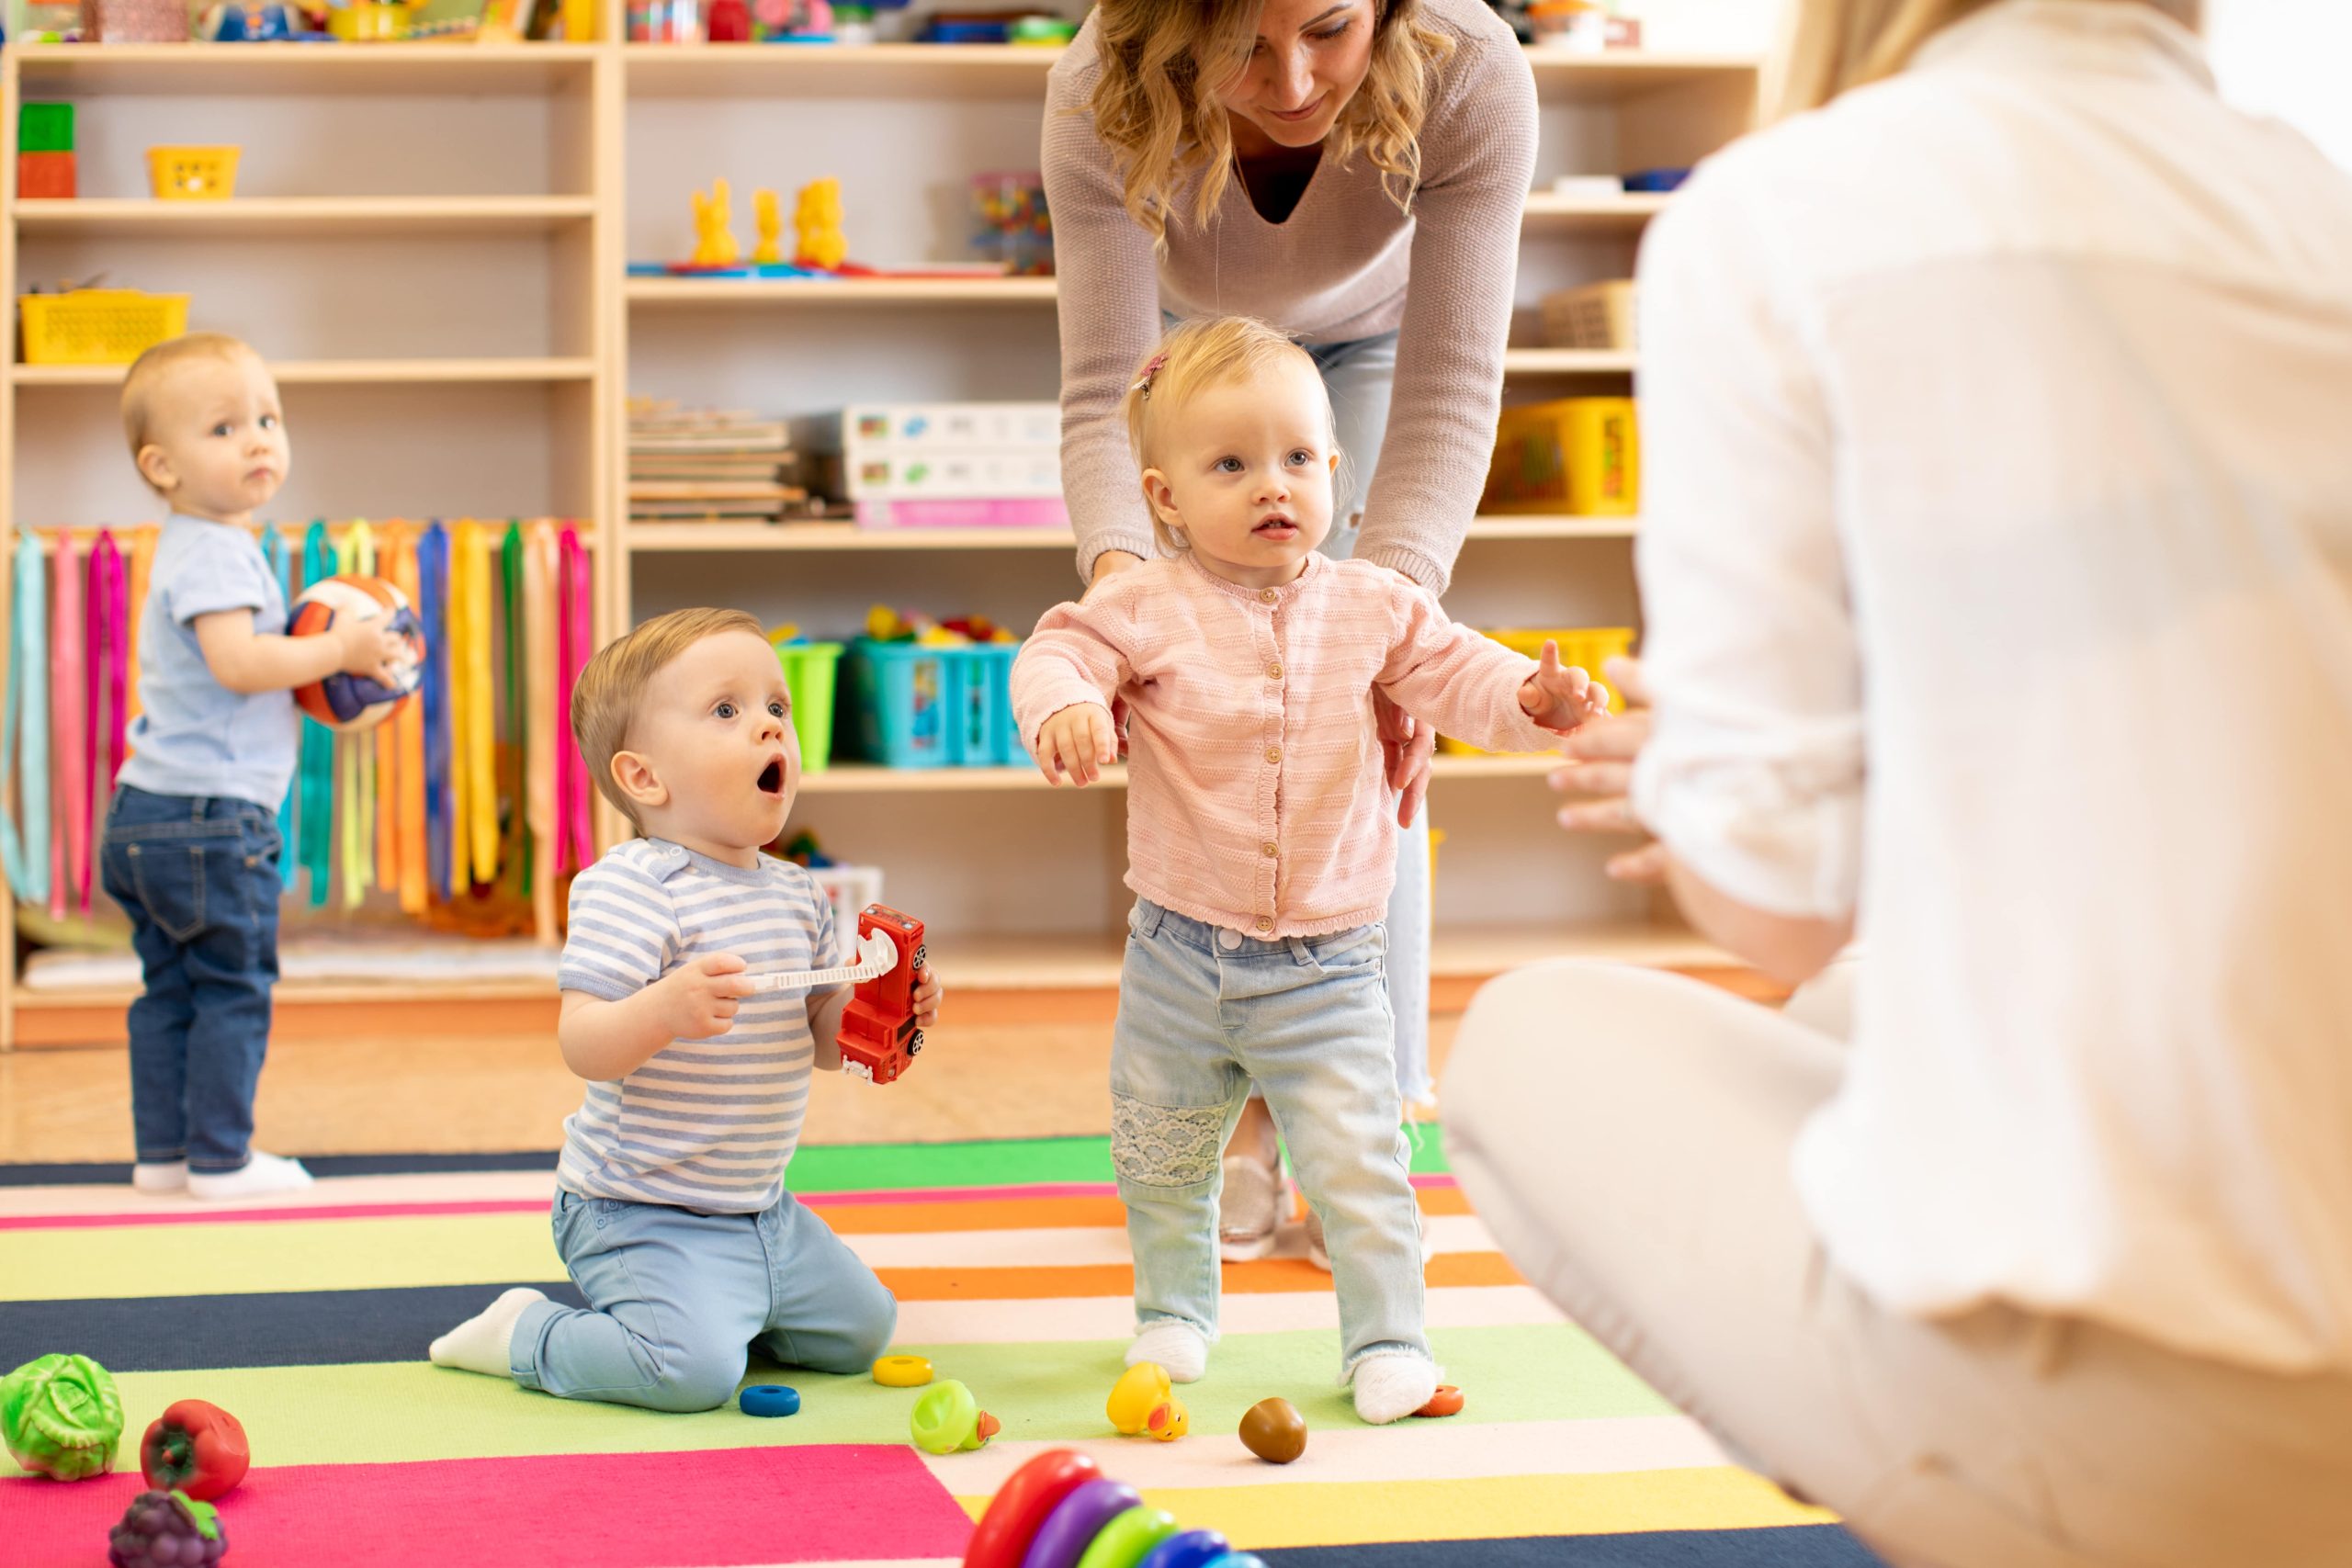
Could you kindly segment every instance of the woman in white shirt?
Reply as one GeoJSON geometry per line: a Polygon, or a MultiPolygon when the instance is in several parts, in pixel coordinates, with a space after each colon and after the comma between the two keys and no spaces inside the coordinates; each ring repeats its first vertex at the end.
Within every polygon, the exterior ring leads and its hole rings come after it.
{"type": "Polygon", "coordinates": [[[1473,1006],[1446,1086],[1451,1151],[1477,1207],[1528,1276],[1751,1462],[1830,1506],[1896,1564],[2296,1567],[2352,1562],[2352,182],[2293,133],[2222,105],[2194,33],[2196,0],[1804,0],[1787,73],[1796,115],[1712,160],[1654,229],[1643,255],[1645,660],[1656,706],[1630,791],[1683,910],[1713,939],[1792,983],[1815,975],[1865,919],[1850,1044],[1677,976],[1559,964],[1505,976],[1473,1006]]]}

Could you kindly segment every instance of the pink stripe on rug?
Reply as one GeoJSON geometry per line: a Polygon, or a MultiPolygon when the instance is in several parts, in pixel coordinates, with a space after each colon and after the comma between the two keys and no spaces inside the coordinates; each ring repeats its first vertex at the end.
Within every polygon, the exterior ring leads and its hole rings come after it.
{"type": "MultiPolygon", "coordinates": [[[[293,1568],[648,1568],[828,1562],[959,1556],[971,1532],[970,1520],[908,1445],[812,1445],[676,1452],[256,1469],[218,1505],[229,1542],[228,1562],[293,1568]]],[[[107,1533],[142,1486],[135,1473],[69,1484],[31,1478],[0,1480],[0,1517],[8,1519],[9,1562],[42,1565],[95,1562],[104,1558],[107,1533]]]]}

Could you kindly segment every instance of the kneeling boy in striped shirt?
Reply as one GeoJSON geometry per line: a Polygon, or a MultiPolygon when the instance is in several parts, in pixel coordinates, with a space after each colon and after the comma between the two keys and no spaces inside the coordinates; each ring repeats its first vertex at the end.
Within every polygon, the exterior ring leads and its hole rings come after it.
{"type": "MultiPolygon", "coordinates": [[[[518,1287],[431,1345],[435,1364],[501,1376],[553,1394],[679,1412],[714,1408],[732,1398],[752,1349],[779,1363],[839,1373],[863,1372],[891,1340],[897,1303],[868,1267],[782,1185],[815,1069],[839,1070],[836,1038],[848,987],[759,989],[757,976],[820,971],[844,962],[828,898],[803,869],[761,853],[783,830],[801,765],[781,667],[756,620],[740,612],[697,608],[655,618],[599,652],[582,672],[573,697],[573,729],[592,778],[640,832],[575,879],[559,984],[563,994],[559,1036],[566,1064],[589,1084],[582,1108],[567,1121],[552,1221],[558,1248],[589,1307],[571,1308],[518,1287]]],[[[917,972],[917,1022],[934,1023],[942,987],[929,969],[917,972]]]]}

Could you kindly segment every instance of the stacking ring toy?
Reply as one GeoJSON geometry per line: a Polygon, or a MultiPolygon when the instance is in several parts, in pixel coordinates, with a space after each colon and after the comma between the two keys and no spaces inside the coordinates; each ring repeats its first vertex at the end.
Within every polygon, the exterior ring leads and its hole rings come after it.
{"type": "Polygon", "coordinates": [[[797,1414],[802,1404],[796,1389],[779,1385],[756,1385],[742,1389],[739,1401],[740,1407],[744,1415],[764,1417],[782,1417],[797,1414]]]}
{"type": "Polygon", "coordinates": [[[918,1399],[910,1418],[913,1442],[927,1451],[937,1455],[981,1448],[1001,1427],[995,1417],[979,1409],[976,1398],[965,1384],[953,1379],[937,1383],[918,1399]]]}
{"type": "Polygon", "coordinates": [[[1045,1520],[1022,1560],[1022,1568],[1075,1568],[1098,1533],[1114,1517],[1141,1504],[1140,1495],[1133,1485],[1106,1479],[1096,1479],[1083,1483],[1069,1494],[1045,1520]]]}
{"type": "Polygon", "coordinates": [[[1436,1390],[1430,1401],[1412,1414],[1421,1417],[1443,1417],[1458,1414],[1464,1406],[1464,1396],[1457,1386],[1442,1384],[1436,1390]]]}
{"type": "Polygon", "coordinates": [[[890,1387],[919,1387],[930,1383],[933,1377],[933,1367],[927,1359],[910,1355],[889,1355],[877,1359],[872,1364],[871,1374],[875,1383],[890,1387]]]}
{"type": "Polygon", "coordinates": [[[1269,1568],[1263,1560],[1253,1552],[1243,1551],[1236,1552],[1229,1551],[1212,1560],[1204,1568],[1269,1568]]]}
{"type": "Polygon", "coordinates": [[[1226,1537],[1213,1529],[1199,1529],[1184,1531],[1162,1540],[1137,1564],[1136,1568],[1205,1568],[1207,1564],[1228,1554],[1231,1547],[1226,1537]]]}
{"type": "Polygon", "coordinates": [[[1115,1516],[1095,1537],[1080,1560],[1078,1568],[1136,1568],[1140,1560],[1161,1542],[1177,1533],[1179,1527],[1174,1517],[1164,1510],[1143,1504],[1115,1516]]]}
{"type": "MultiPolygon", "coordinates": [[[[1020,1467],[999,1491],[977,1528],[964,1556],[964,1568],[1020,1568],[1025,1552],[1046,1517],[1077,1488],[1102,1476],[1100,1466],[1090,1455],[1072,1450],[1053,1450],[1040,1454],[1020,1467]]],[[[1191,1564],[1171,1562],[1158,1568],[1193,1568],[1191,1564]]],[[[1218,1538],[1219,1551],[1224,1549],[1223,1537],[1218,1538]]]]}

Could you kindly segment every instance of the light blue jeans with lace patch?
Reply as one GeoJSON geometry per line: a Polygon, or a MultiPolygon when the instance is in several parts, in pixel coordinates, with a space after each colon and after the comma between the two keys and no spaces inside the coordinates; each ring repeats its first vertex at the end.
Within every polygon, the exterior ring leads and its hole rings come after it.
{"type": "Polygon", "coordinates": [[[1212,927],[1139,898],[1130,918],[1112,1059],[1113,1158],[1126,1211],[1140,1324],[1177,1319],[1216,1339],[1221,1274],[1216,1232],[1222,1153],[1253,1081],[1262,1089],[1305,1195],[1322,1218],[1338,1294],[1345,1380],[1366,1355],[1396,1350],[1429,1356],[1419,1219],[1393,1067],[1393,1032],[1385,973],[1385,927],[1374,924],[1326,936],[1265,940],[1212,927]]]}

